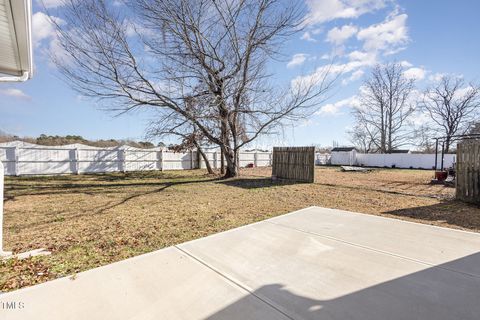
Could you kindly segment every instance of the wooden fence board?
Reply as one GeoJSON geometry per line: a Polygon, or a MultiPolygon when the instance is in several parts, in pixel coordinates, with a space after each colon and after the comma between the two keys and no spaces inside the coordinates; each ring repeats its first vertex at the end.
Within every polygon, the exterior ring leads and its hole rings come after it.
{"type": "Polygon", "coordinates": [[[314,182],[315,168],[315,147],[273,147],[272,172],[272,176],[279,179],[285,179],[306,182],[314,182]]]}
{"type": "Polygon", "coordinates": [[[458,144],[457,149],[456,180],[456,198],[463,201],[474,203],[480,203],[480,141],[476,140],[472,141],[465,141],[458,144]]]}

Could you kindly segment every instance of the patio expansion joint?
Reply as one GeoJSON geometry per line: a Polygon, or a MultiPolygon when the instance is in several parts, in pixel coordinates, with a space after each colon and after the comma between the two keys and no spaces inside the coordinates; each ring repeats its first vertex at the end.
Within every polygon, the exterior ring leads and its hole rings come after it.
{"type": "Polygon", "coordinates": [[[352,246],[357,247],[362,249],[379,253],[410,261],[421,264],[431,267],[459,274],[477,279],[480,279],[480,275],[475,274],[457,270],[440,266],[427,262],[413,258],[378,249],[344,240],[334,237],[310,231],[299,228],[286,225],[269,220],[265,220],[264,222],[281,227],[300,232],[316,236],[335,241],[352,246]]]}
{"type": "Polygon", "coordinates": [[[241,283],[237,280],[234,279],[223,273],[219,270],[210,265],[201,259],[197,257],[188,251],[179,247],[178,245],[172,246],[188,257],[194,260],[217,274],[235,286],[239,287],[242,290],[247,292],[251,295],[257,299],[262,303],[266,304],[269,307],[280,313],[287,318],[292,320],[296,320],[296,319],[284,311],[274,303],[265,298],[262,297],[257,294],[251,289],[241,283]]]}

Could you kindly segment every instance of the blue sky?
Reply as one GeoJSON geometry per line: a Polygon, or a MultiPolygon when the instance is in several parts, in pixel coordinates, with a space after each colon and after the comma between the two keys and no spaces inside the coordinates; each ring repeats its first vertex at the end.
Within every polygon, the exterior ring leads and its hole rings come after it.
{"type": "MultiPolygon", "coordinates": [[[[474,0],[453,1],[445,0],[400,1],[384,0],[305,0],[308,10],[306,30],[284,45],[285,61],[274,63],[275,80],[284,83],[300,76],[307,76],[319,70],[333,61],[333,70],[341,70],[342,74],[332,92],[333,96],[322,105],[318,106],[318,112],[308,120],[287,128],[280,137],[259,139],[258,144],[331,145],[334,140],[341,144],[348,144],[348,136],[344,132],[353,125],[350,111],[359,102],[357,97],[362,81],[374,64],[389,61],[397,61],[403,63],[408,76],[416,78],[419,91],[433,83],[439,75],[447,73],[461,75],[468,81],[480,81],[480,37],[478,33],[480,29],[480,1],[474,0]]],[[[80,97],[61,80],[48,58],[47,51],[56,49],[54,32],[37,2],[34,0],[33,28],[36,72],[34,78],[26,83],[2,85],[0,89],[0,129],[9,133],[24,136],[37,136],[43,133],[53,135],[77,134],[92,139],[126,138],[143,139],[145,127],[149,115],[139,112],[116,117],[104,111],[93,101],[80,97]]],[[[61,9],[58,5],[59,0],[49,0],[44,2],[53,15],[61,9]]],[[[418,115],[416,121],[422,121],[422,115],[418,115]]]]}

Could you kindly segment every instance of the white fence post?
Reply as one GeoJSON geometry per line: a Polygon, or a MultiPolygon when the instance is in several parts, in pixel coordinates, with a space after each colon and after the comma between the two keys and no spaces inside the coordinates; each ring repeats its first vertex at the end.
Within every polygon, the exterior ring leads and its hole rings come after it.
{"type": "Polygon", "coordinates": [[[214,167],[216,169],[218,169],[217,161],[218,157],[217,151],[215,151],[213,155],[214,167]]]}
{"type": "Polygon", "coordinates": [[[254,167],[258,167],[258,154],[256,151],[254,154],[254,167]]]}
{"type": "Polygon", "coordinates": [[[14,166],[14,174],[15,176],[19,176],[19,172],[18,159],[18,147],[15,146],[13,149],[14,166]]]}
{"type": "Polygon", "coordinates": [[[126,171],[125,153],[125,150],[123,149],[119,149],[117,153],[118,163],[118,170],[121,172],[125,173],[126,171]]]}
{"type": "Polygon", "coordinates": [[[158,153],[158,162],[160,167],[160,171],[163,171],[164,169],[164,165],[163,158],[164,160],[163,151],[163,147],[158,153]]]}
{"type": "Polygon", "coordinates": [[[190,169],[194,169],[194,163],[193,150],[190,150],[190,169]]]}
{"type": "Polygon", "coordinates": [[[11,252],[7,252],[3,250],[3,210],[4,190],[4,168],[2,163],[0,160],[0,257],[4,256],[8,256],[11,255],[11,252]]]}
{"type": "Polygon", "coordinates": [[[79,151],[78,148],[75,148],[74,151],[74,167],[75,171],[74,173],[78,175],[80,171],[79,155],[79,151]]]}

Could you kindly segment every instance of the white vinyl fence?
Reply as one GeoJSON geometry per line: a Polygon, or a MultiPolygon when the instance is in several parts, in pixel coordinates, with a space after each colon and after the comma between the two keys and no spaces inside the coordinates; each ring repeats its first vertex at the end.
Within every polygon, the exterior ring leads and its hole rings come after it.
{"type": "MultiPolygon", "coordinates": [[[[0,160],[3,164],[6,175],[75,174],[157,170],[182,170],[199,168],[206,168],[203,159],[198,163],[197,151],[193,151],[177,153],[159,148],[141,149],[128,146],[109,148],[99,148],[78,144],[59,146],[43,146],[16,141],[0,144],[0,160]]],[[[435,154],[364,154],[353,152],[315,153],[315,165],[355,165],[373,167],[415,168],[430,169],[435,165],[435,154]]],[[[241,152],[239,156],[241,168],[251,165],[257,167],[271,166],[272,152],[241,152]]],[[[219,169],[221,159],[219,151],[207,151],[206,155],[214,169],[219,169]]],[[[444,168],[452,166],[455,161],[455,155],[447,153],[444,157],[444,168]]],[[[438,166],[441,162],[441,155],[437,154],[438,166]]]]}
{"type": "Polygon", "coordinates": [[[329,153],[318,153],[318,151],[315,155],[315,165],[327,165],[331,164],[331,154],[329,153]]]}
{"type": "MultiPolygon", "coordinates": [[[[142,149],[125,146],[110,148],[99,148],[78,144],[52,147],[18,142],[0,144],[0,160],[5,168],[5,175],[75,174],[157,170],[182,170],[199,168],[197,151],[179,152],[166,151],[160,148],[142,149]]],[[[258,166],[271,166],[271,152],[240,152],[240,167],[249,165],[258,166]]],[[[219,152],[205,152],[213,168],[220,168],[221,157],[219,152]]],[[[203,159],[199,162],[201,169],[205,167],[203,159]]]]}
{"type": "MultiPolygon", "coordinates": [[[[354,152],[333,152],[331,158],[331,165],[353,165],[369,167],[386,167],[422,169],[432,169],[435,164],[435,154],[412,154],[408,153],[388,154],[366,154],[358,153],[354,152]]],[[[444,154],[444,168],[452,167],[455,162],[456,154],[444,154]]],[[[438,168],[440,168],[441,160],[441,154],[437,154],[438,168]]]]}

